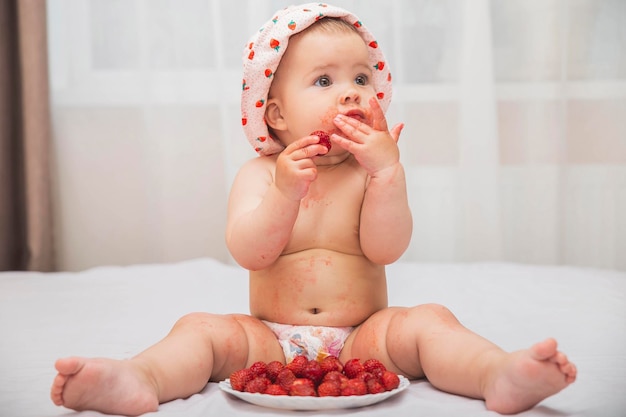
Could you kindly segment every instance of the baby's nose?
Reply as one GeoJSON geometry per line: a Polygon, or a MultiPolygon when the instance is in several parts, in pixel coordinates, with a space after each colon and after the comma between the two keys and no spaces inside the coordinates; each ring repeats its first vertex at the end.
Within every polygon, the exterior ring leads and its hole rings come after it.
{"type": "Polygon", "coordinates": [[[347,90],[341,95],[341,104],[358,103],[356,104],[360,103],[360,96],[358,92],[353,88],[351,88],[347,90]]]}

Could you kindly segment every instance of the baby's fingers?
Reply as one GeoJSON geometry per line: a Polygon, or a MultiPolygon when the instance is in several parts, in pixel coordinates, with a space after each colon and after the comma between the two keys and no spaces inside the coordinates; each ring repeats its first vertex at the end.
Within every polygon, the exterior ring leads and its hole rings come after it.
{"type": "Polygon", "coordinates": [[[393,127],[390,131],[390,134],[397,144],[399,137],[405,125],[403,124],[405,123],[399,123],[393,127]]]}
{"type": "Polygon", "coordinates": [[[296,160],[312,158],[318,155],[322,155],[328,152],[327,148],[319,143],[319,138],[316,136],[307,136],[296,141],[287,147],[283,153],[289,156],[293,159],[296,160]]]}
{"type": "Polygon", "coordinates": [[[384,131],[388,130],[386,118],[378,100],[374,97],[369,99],[369,104],[372,111],[372,126],[374,130],[384,131]]]}
{"type": "Polygon", "coordinates": [[[371,129],[368,125],[350,117],[345,116],[339,113],[334,120],[334,124],[349,138],[358,142],[359,143],[363,143],[366,135],[370,133],[371,129]]]}

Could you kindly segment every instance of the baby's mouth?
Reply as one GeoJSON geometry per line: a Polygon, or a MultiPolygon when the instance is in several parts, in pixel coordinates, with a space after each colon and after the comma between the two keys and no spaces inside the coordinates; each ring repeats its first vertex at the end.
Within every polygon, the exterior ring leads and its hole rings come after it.
{"type": "Polygon", "coordinates": [[[367,119],[365,113],[362,111],[357,109],[353,109],[345,113],[345,116],[352,118],[359,121],[363,123],[367,123],[367,119]]]}

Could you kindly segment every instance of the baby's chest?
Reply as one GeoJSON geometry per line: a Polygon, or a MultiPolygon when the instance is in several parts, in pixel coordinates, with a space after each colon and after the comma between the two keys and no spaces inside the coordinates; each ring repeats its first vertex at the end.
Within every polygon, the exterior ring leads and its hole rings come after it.
{"type": "Polygon", "coordinates": [[[364,193],[363,181],[350,181],[346,179],[340,179],[330,183],[325,181],[317,182],[312,185],[306,197],[301,201],[299,214],[293,233],[293,238],[301,243],[308,242],[314,246],[341,245],[358,245],[358,235],[360,214],[364,193]]]}

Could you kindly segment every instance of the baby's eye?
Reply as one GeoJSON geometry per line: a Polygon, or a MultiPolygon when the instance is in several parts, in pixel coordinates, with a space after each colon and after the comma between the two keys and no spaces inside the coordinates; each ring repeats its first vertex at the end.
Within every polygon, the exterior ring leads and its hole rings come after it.
{"type": "Polygon", "coordinates": [[[355,79],[355,83],[358,85],[364,86],[368,84],[368,78],[366,75],[360,74],[362,75],[358,75],[355,79]]]}
{"type": "Polygon", "coordinates": [[[333,83],[332,82],[328,76],[321,76],[315,81],[315,85],[318,86],[323,87],[327,87],[331,85],[333,83]]]}

